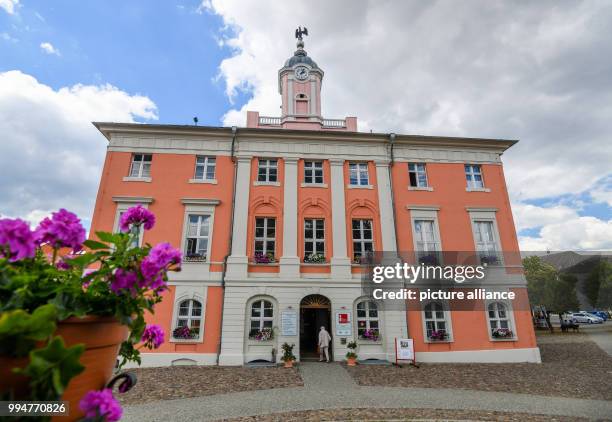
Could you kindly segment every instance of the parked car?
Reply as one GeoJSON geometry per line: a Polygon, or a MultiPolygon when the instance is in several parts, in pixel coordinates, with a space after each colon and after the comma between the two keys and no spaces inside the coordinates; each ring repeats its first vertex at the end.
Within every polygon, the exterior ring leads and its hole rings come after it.
{"type": "Polygon", "coordinates": [[[596,316],[601,318],[605,321],[607,321],[609,318],[608,313],[604,311],[594,310],[592,311],[588,311],[588,313],[589,313],[596,316]]]}
{"type": "Polygon", "coordinates": [[[576,312],[572,314],[572,317],[575,322],[579,323],[598,324],[603,323],[603,319],[597,316],[596,316],[584,311],[579,311],[581,312],[576,312]]]}

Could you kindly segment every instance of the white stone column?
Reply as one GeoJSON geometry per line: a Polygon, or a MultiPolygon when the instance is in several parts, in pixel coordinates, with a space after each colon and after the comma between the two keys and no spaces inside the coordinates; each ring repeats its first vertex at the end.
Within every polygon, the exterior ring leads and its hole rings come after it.
{"type": "Polygon", "coordinates": [[[227,270],[226,275],[228,279],[247,278],[248,258],[246,255],[247,243],[248,213],[250,185],[251,161],[251,157],[238,157],[237,162],[235,204],[232,239],[232,249],[227,261],[227,270]]]}
{"type": "Polygon", "coordinates": [[[298,225],[297,216],[298,212],[297,208],[298,194],[297,190],[298,186],[298,158],[284,158],[284,184],[283,225],[283,247],[282,256],[280,259],[280,277],[299,277],[300,271],[300,260],[297,254],[297,235],[298,225]]]}
{"type": "Polygon", "coordinates": [[[376,169],[377,181],[378,185],[377,187],[379,203],[382,238],[382,250],[386,252],[396,252],[396,245],[395,224],[392,206],[391,187],[389,173],[389,163],[380,161],[375,162],[376,169]]]}
{"type": "Polygon", "coordinates": [[[343,165],[345,160],[331,159],[330,162],[331,172],[330,183],[331,187],[332,217],[333,255],[331,259],[331,274],[333,279],[348,279],[352,278],[351,271],[351,262],[347,254],[347,228],[345,202],[345,186],[343,165]]]}

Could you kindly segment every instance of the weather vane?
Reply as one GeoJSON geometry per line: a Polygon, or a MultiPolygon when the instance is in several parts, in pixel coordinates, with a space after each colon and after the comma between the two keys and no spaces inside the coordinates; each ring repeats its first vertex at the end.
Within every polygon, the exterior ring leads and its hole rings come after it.
{"type": "Polygon", "coordinates": [[[308,35],[308,31],[306,27],[305,27],[302,29],[300,25],[295,31],[295,36],[298,40],[302,41],[303,39],[303,35],[309,36],[308,35]]]}

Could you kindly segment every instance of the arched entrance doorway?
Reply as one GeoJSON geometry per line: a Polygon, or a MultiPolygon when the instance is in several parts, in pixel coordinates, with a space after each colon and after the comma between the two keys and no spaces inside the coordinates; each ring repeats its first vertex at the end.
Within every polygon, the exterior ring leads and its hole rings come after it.
{"type": "MultiPolygon", "coordinates": [[[[328,332],[332,333],[331,326],[331,303],[327,297],[316,294],[305,296],[300,303],[300,358],[302,361],[307,360],[318,360],[319,356],[317,352],[318,338],[318,333],[321,326],[325,326],[328,332]]],[[[330,360],[332,351],[332,344],[330,344],[330,360]]]]}

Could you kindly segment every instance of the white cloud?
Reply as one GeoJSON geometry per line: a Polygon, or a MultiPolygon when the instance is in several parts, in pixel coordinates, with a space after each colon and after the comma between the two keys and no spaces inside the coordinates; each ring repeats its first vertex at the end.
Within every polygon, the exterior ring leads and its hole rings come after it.
{"type": "Polygon", "coordinates": [[[60,54],[59,50],[54,47],[51,43],[47,42],[44,42],[40,44],[40,48],[46,53],[51,55],[55,55],[60,56],[60,54]]]}
{"type": "Polygon", "coordinates": [[[148,97],[130,94],[110,85],[76,85],[56,90],[19,71],[0,72],[0,159],[0,214],[24,218],[34,222],[50,210],[56,210],[63,207],[77,213],[87,224],[91,217],[106,147],[106,140],[90,122],[97,121],[133,122],[137,119],[157,119],[157,110],[155,105],[148,97]]]}
{"type": "Polygon", "coordinates": [[[556,223],[545,225],[541,230],[538,237],[529,237],[527,236],[519,237],[520,246],[522,251],[549,250],[553,251],[566,250],[608,250],[612,249],[612,219],[606,221],[593,217],[585,217],[583,216],[556,223]]]}
{"type": "MultiPolygon", "coordinates": [[[[611,172],[612,146],[608,136],[612,131],[612,57],[608,53],[612,48],[612,4],[604,2],[569,2],[543,1],[520,5],[501,2],[467,2],[459,8],[452,2],[358,2],[358,6],[322,0],[275,2],[271,1],[205,0],[200,8],[220,15],[229,31],[222,30],[223,44],[235,50],[233,56],[222,61],[218,74],[230,99],[242,92],[252,95],[245,105],[228,110],[223,119],[225,125],[245,125],[247,110],[257,110],[266,115],[278,116],[280,101],[277,86],[277,71],[295,49],[294,30],[298,25],[307,26],[310,34],[306,39],[306,50],[325,72],[322,97],[323,114],[327,117],[359,116],[359,130],[366,131],[520,139],[519,143],[504,154],[505,171],[520,228],[551,227],[567,219],[575,230],[604,225],[576,216],[580,205],[539,207],[521,205],[525,200],[588,192],[611,172]]],[[[592,197],[599,201],[610,201],[612,185],[593,190],[592,197]]],[[[581,240],[582,244],[601,244],[594,240],[581,240]]],[[[549,237],[545,242],[560,243],[549,237]]],[[[542,236],[552,235],[542,229],[542,236]]]]}
{"type": "Polygon", "coordinates": [[[557,205],[549,207],[543,207],[527,204],[515,203],[512,208],[517,231],[534,228],[541,227],[548,224],[558,223],[578,217],[577,211],[565,205],[557,205]]]}
{"type": "Polygon", "coordinates": [[[8,14],[14,14],[18,5],[19,5],[19,0],[0,0],[0,9],[4,9],[8,14]]]}
{"type": "Polygon", "coordinates": [[[3,32],[1,33],[0,34],[0,38],[8,42],[14,42],[12,43],[18,42],[18,39],[13,37],[8,33],[7,32],[3,32]]]}

